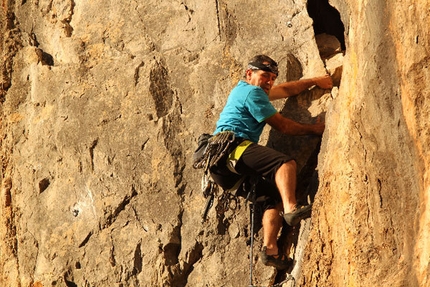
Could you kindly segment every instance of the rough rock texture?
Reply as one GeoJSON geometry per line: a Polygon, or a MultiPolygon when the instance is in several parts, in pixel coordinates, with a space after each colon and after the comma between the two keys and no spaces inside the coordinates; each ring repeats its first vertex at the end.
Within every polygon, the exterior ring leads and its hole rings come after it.
{"type": "Polygon", "coordinates": [[[339,94],[327,112],[327,129],[324,135],[322,152],[319,163],[320,188],[316,197],[311,238],[304,261],[303,277],[300,282],[300,286],[430,286],[430,259],[429,142],[430,89],[428,85],[430,58],[429,18],[430,7],[427,1],[333,1],[341,13],[346,29],[347,45],[339,94]]]}
{"type": "MultiPolygon", "coordinates": [[[[312,219],[304,225],[310,233],[298,242],[305,247],[303,262],[296,252],[295,278],[298,286],[426,286],[429,282],[429,148],[428,121],[429,7],[426,1],[374,3],[370,1],[333,1],[345,27],[345,43],[345,57],[333,46],[331,37],[315,36],[314,32],[332,34],[328,19],[314,1],[273,1],[266,5],[258,1],[121,1],[17,1],[3,1],[0,11],[2,64],[0,93],[1,116],[0,286],[249,286],[249,209],[243,200],[229,202],[234,208],[217,215],[218,205],[210,211],[208,221],[200,223],[205,200],[201,194],[200,173],[191,167],[191,157],[199,133],[211,132],[230,90],[243,75],[243,65],[256,53],[266,53],[279,61],[281,81],[331,73],[337,86],[331,91],[312,89],[304,94],[275,104],[281,112],[301,121],[311,122],[324,115],[327,123],[319,158],[319,187],[312,219]]],[[[261,142],[297,156],[302,176],[320,141],[313,137],[289,138],[267,129],[261,142]]],[[[257,260],[262,234],[258,232],[254,252],[254,284],[266,286],[284,279],[257,260]]],[[[300,181],[299,190],[305,190],[309,177],[300,181]]],[[[290,238],[298,235],[298,230],[290,230],[290,238]]]]}

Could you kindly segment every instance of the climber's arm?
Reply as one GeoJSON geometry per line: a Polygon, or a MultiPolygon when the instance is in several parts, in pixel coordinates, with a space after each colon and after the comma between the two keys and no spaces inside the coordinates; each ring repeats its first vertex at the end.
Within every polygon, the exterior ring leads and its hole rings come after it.
{"type": "Polygon", "coordinates": [[[323,89],[331,89],[333,85],[332,78],[328,75],[324,75],[326,76],[312,78],[308,79],[303,79],[295,81],[285,82],[275,86],[270,90],[269,97],[270,101],[297,95],[307,89],[315,85],[323,89]]]}
{"type": "Polygon", "coordinates": [[[289,135],[307,135],[311,134],[318,135],[322,135],[325,127],[325,123],[318,122],[315,124],[302,124],[294,121],[283,116],[279,113],[276,114],[265,120],[270,126],[282,133],[289,135]]]}

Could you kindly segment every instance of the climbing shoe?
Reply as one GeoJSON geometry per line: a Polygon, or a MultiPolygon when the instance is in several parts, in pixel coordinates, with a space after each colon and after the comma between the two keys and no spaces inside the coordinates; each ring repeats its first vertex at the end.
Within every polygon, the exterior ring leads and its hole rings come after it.
{"type": "Polygon", "coordinates": [[[297,225],[303,219],[305,219],[311,216],[312,206],[313,205],[304,205],[306,206],[300,205],[296,205],[295,209],[291,212],[289,213],[285,213],[283,216],[284,220],[286,221],[288,225],[293,226],[297,225]]]}
{"type": "Polygon", "coordinates": [[[284,270],[288,268],[292,265],[293,261],[293,260],[289,258],[285,255],[279,254],[281,255],[267,255],[266,251],[268,247],[264,246],[261,252],[261,259],[263,264],[267,266],[271,266],[276,268],[278,270],[284,270]]]}

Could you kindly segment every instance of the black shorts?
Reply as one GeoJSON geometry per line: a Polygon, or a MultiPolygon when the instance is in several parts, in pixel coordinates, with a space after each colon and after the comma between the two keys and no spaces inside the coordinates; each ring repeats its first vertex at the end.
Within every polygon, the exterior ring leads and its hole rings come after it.
{"type": "Polygon", "coordinates": [[[252,143],[251,145],[247,147],[237,163],[235,168],[238,173],[245,175],[253,176],[262,177],[269,182],[275,185],[275,175],[280,166],[285,163],[294,159],[286,154],[279,152],[271,148],[252,143]]]}
{"type": "MultiPolygon", "coordinates": [[[[295,159],[285,154],[277,151],[271,148],[252,143],[245,151],[235,166],[236,171],[242,175],[248,176],[251,178],[259,178],[256,187],[257,198],[264,198],[264,209],[273,208],[281,201],[281,198],[275,182],[275,175],[280,166],[285,163],[295,159]]],[[[249,188],[245,186],[245,190],[249,188]]]]}
{"type": "MultiPolygon", "coordinates": [[[[281,198],[275,182],[275,176],[276,172],[282,164],[295,159],[271,148],[252,143],[244,152],[238,161],[235,168],[238,174],[232,172],[223,164],[211,167],[210,172],[213,179],[225,190],[233,187],[239,180],[245,176],[246,178],[242,186],[237,190],[236,195],[241,196],[246,198],[251,188],[251,181],[257,178],[256,193],[256,197],[261,203],[264,210],[274,208],[277,204],[281,202],[281,198]]],[[[241,142],[239,140],[232,149],[241,142]]],[[[220,161],[226,163],[226,158],[220,161]]]]}

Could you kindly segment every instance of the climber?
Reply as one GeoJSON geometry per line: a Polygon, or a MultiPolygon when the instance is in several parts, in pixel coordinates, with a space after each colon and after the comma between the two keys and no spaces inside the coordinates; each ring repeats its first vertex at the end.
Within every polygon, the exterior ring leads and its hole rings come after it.
{"type": "Polygon", "coordinates": [[[233,132],[235,137],[234,143],[230,148],[230,159],[225,166],[216,166],[210,169],[211,177],[223,188],[230,188],[233,182],[237,180],[238,175],[259,178],[256,188],[257,196],[268,198],[265,202],[262,222],[263,230],[263,248],[261,252],[261,259],[264,264],[281,270],[289,267],[290,259],[278,251],[277,238],[284,219],[290,226],[297,225],[301,220],[310,216],[311,210],[311,205],[299,205],[296,200],[295,192],[296,186],[296,163],[293,158],[275,150],[258,144],[259,138],[266,123],[276,130],[289,135],[314,135],[321,136],[325,127],[324,123],[304,124],[296,122],[281,115],[269,101],[296,95],[313,86],[317,86],[323,89],[332,89],[332,79],[328,75],[308,79],[286,82],[273,86],[278,74],[277,62],[265,55],[256,55],[249,63],[245,71],[245,76],[231,92],[217,122],[216,129],[214,135],[227,131],[233,132]]]}

